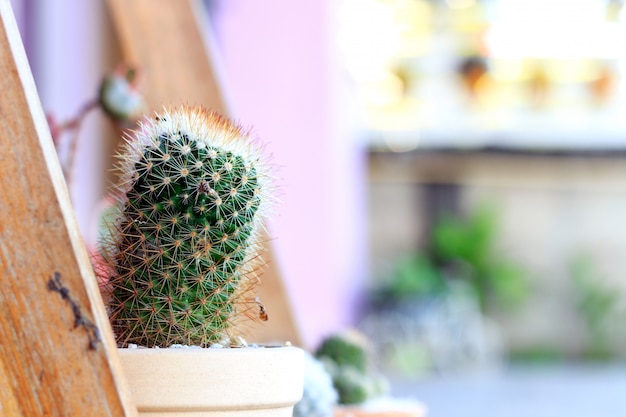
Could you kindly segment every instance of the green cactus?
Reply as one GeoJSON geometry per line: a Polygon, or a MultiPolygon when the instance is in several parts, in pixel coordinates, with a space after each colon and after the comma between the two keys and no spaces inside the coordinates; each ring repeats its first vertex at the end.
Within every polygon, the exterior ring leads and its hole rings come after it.
{"type": "Polygon", "coordinates": [[[174,111],[167,111],[144,123],[127,142],[120,156],[121,181],[118,200],[119,213],[101,246],[110,274],[107,287],[111,322],[120,347],[131,343],[149,347],[182,344],[206,346],[228,337],[237,317],[258,306],[248,292],[258,279],[257,273],[260,262],[258,249],[261,220],[267,200],[267,175],[259,152],[243,129],[224,118],[200,108],[183,107],[174,111]]]}
{"type": "Polygon", "coordinates": [[[372,380],[368,376],[352,367],[348,366],[336,367],[332,374],[333,380],[333,384],[338,393],[340,403],[344,405],[350,405],[361,404],[374,396],[375,392],[372,380]]]}
{"type": "Polygon", "coordinates": [[[363,373],[367,372],[370,367],[370,360],[371,354],[369,344],[363,334],[352,329],[347,331],[332,334],[325,338],[315,352],[316,357],[321,358],[328,358],[339,366],[349,366],[363,373]]]}
{"type": "Polygon", "coordinates": [[[123,124],[134,123],[144,113],[146,105],[145,99],[139,90],[137,84],[138,75],[136,70],[121,64],[111,73],[106,75],[103,79],[100,86],[98,94],[98,102],[104,113],[117,122],[123,124]]]}
{"type": "Polygon", "coordinates": [[[388,389],[388,381],[374,369],[373,356],[368,339],[361,332],[351,329],[333,334],[325,338],[315,352],[315,356],[324,364],[332,379],[333,385],[339,396],[338,403],[345,405],[360,404],[370,399],[384,394],[388,389]]]}

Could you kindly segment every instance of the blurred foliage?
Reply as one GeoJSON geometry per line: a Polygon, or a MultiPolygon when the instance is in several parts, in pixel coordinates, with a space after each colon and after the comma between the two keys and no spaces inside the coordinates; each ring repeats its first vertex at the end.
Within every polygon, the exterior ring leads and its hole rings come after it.
{"type": "Polygon", "coordinates": [[[523,349],[510,352],[510,359],[517,362],[542,364],[546,363],[561,362],[573,359],[580,359],[590,361],[598,361],[613,360],[619,357],[625,334],[622,326],[623,318],[623,312],[620,308],[620,300],[623,294],[618,287],[609,285],[597,268],[592,257],[584,252],[573,257],[567,265],[572,291],[572,298],[567,298],[567,302],[571,302],[576,315],[575,319],[580,320],[582,327],[586,332],[586,339],[579,347],[575,347],[566,351],[562,348],[542,346],[527,347],[523,349]]]}
{"type": "Polygon", "coordinates": [[[415,253],[400,259],[397,263],[390,282],[382,291],[384,296],[396,299],[406,297],[440,294],[446,292],[447,288],[447,284],[442,271],[436,266],[431,258],[423,253],[415,253]]]}
{"type": "Polygon", "coordinates": [[[522,267],[517,263],[509,259],[496,245],[498,235],[497,214],[493,208],[483,205],[466,219],[448,216],[443,217],[433,230],[430,252],[436,264],[448,272],[451,279],[459,279],[469,283],[476,293],[483,311],[489,307],[512,307],[518,305],[524,298],[526,294],[526,281],[522,267]]]}
{"type": "Polygon", "coordinates": [[[535,346],[529,348],[519,349],[515,349],[509,352],[508,357],[509,361],[513,363],[521,363],[525,365],[535,364],[538,365],[551,364],[564,362],[567,358],[565,353],[561,349],[553,347],[535,346]]]}
{"type": "Polygon", "coordinates": [[[476,296],[483,311],[495,308],[509,308],[518,306],[524,299],[527,293],[527,284],[523,268],[517,263],[509,259],[496,245],[498,230],[496,210],[488,206],[481,206],[466,218],[443,215],[433,227],[428,243],[423,251],[411,254],[399,260],[388,282],[377,291],[376,297],[390,299],[404,299],[414,297],[424,297],[448,293],[453,283],[460,282],[471,289],[476,296]]]}
{"type": "Polygon", "coordinates": [[[616,313],[619,300],[621,294],[603,284],[589,256],[581,255],[574,258],[570,265],[570,272],[575,292],[576,305],[586,325],[590,338],[585,355],[588,359],[605,359],[613,356],[610,350],[610,329],[609,325],[611,317],[616,313]]]}

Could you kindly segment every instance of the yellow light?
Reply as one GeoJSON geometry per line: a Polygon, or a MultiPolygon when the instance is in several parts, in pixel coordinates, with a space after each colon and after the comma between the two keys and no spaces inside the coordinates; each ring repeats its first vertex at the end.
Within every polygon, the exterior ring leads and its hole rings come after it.
{"type": "Polygon", "coordinates": [[[456,10],[465,9],[474,6],[477,2],[474,0],[446,0],[445,3],[452,9],[458,9],[456,10]]]}
{"type": "Polygon", "coordinates": [[[365,101],[368,105],[381,107],[395,104],[401,101],[404,95],[404,84],[398,76],[392,73],[388,72],[380,75],[382,76],[379,78],[370,80],[362,85],[362,93],[365,101]]]}

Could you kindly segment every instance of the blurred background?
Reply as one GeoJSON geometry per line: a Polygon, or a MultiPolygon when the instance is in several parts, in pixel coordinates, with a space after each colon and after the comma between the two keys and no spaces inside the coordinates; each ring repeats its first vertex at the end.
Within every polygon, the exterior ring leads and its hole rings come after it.
{"type": "MultiPolygon", "coordinates": [[[[358,328],[371,338],[381,368],[391,376],[396,393],[424,400],[432,416],[612,416],[625,407],[626,357],[626,255],[626,70],[626,8],[621,0],[279,0],[211,0],[202,2],[203,29],[234,118],[255,130],[279,167],[280,205],[270,224],[275,252],[305,346],[313,349],[326,334],[347,327],[358,328]]],[[[120,52],[104,1],[11,0],[45,111],[59,120],[69,119],[96,95],[100,80],[120,62],[120,52]]],[[[85,118],[70,189],[78,220],[88,245],[95,241],[96,214],[111,180],[112,155],[118,142],[116,132],[100,114],[85,118]]]]}

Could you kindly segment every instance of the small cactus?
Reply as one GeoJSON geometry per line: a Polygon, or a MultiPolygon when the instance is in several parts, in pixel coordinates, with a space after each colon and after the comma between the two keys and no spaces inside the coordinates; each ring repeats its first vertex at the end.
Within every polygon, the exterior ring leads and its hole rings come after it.
{"type": "Polygon", "coordinates": [[[121,64],[111,73],[106,75],[103,79],[100,86],[98,96],[98,102],[105,113],[116,122],[128,124],[137,121],[144,112],[146,107],[145,99],[139,90],[137,83],[138,73],[136,69],[129,68],[121,64]]]}
{"type": "Polygon", "coordinates": [[[334,366],[330,365],[331,372],[333,379],[333,384],[338,393],[340,404],[347,405],[361,404],[365,402],[376,394],[375,387],[372,380],[366,375],[352,367],[348,366],[334,366]]]}
{"type": "Polygon", "coordinates": [[[371,354],[368,341],[363,334],[355,330],[349,330],[342,332],[333,334],[325,338],[317,349],[316,354],[317,357],[330,359],[334,363],[339,366],[348,366],[354,368],[358,371],[364,373],[370,368],[371,354]]]}
{"type": "Polygon", "coordinates": [[[325,366],[332,378],[334,386],[339,396],[339,404],[348,405],[361,404],[372,398],[382,395],[388,390],[388,383],[386,379],[374,370],[373,359],[368,339],[360,332],[355,329],[333,334],[325,338],[317,349],[315,355],[325,366]]]}
{"type": "Polygon", "coordinates": [[[268,199],[267,173],[260,152],[244,130],[227,119],[198,107],[182,107],[173,111],[166,110],[153,119],[144,121],[132,137],[128,137],[124,150],[119,154],[121,178],[117,200],[118,215],[101,242],[102,253],[111,276],[107,277],[106,295],[112,325],[120,347],[131,343],[149,347],[177,344],[206,346],[229,337],[238,315],[258,305],[249,292],[255,282],[260,261],[258,250],[262,216],[268,199]]]}

